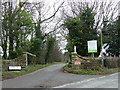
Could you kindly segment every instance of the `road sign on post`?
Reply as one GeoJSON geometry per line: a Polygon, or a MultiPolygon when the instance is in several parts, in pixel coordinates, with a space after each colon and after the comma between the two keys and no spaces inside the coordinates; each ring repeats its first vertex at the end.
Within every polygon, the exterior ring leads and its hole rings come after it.
{"type": "Polygon", "coordinates": [[[97,40],[91,40],[87,42],[88,46],[88,53],[97,53],[97,40]]]}

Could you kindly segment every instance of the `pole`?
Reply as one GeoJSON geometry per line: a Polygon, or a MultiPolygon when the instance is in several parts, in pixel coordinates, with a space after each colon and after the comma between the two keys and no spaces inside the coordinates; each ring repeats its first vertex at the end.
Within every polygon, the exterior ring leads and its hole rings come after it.
{"type": "Polygon", "coordinates": [[[27,58],[27,52],[26,54],[26,68],[28,65],[28,58],[27,60],[28,56],[27,58]]]}
{"type": "Polygon", "coordinates": [[[94,60],[94,53],[92,53],[92,56],[94,60]]]}
{"type": "Polygon", "coordinates": [[[103,48],[102,45],[103,47],[102,38],[102,28],[101,31],[101,53],[102,65],[102,70],[104,66],[103,54],[102,52],[103,48]]]}
{"type": "MultiPolygon", "coordinates": [[[[0,0],[0,38],[2,38],[2,5],[2,1],[0,0]]],[[[2,46],[2,42],[1,44],[2,40],[1,42],[2,39],[0,41],[0,46],[2,46]]]]}
{"type": "Polygon", "coordinates": [[[76,46],[74,46],[74,51],[76,54],[76,46]]]}

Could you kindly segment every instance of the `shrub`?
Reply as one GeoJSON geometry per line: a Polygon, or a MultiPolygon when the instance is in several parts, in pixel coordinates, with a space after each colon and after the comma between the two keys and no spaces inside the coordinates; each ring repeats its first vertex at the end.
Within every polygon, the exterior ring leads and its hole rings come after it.
{"type": "Polygon", "coordinates": [[[104,58],[104,66],[108,68],[115,68],[120,67],[120,66],[117,65],[120,63],[120,58],[110,57],[108,58],[104,58]]]}

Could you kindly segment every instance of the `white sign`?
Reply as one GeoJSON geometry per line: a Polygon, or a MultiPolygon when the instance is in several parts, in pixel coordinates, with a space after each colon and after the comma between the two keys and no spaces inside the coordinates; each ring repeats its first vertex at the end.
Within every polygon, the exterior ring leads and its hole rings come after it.
{"type": "Polygon", "coordinates": [[[92,40],[87,42],[88,44],[88,53],[97,53],[97,40],[92,40]]]}
{"type": "Polygon", "coordinates": [[[11,70],[21,70],[21,66],[9,66],[8,69],[11,70]]]}

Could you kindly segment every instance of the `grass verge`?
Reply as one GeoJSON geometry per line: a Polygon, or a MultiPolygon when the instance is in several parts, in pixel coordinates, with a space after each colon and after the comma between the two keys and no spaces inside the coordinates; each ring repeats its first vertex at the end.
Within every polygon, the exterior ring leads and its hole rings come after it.
{"type": "Polygon", "coordinates": [[[101,69],[103,68],[99,68],[98,70],[85,70],[83,69],[75,70],[70,67],[69,67],[68,63],[67,65],[63,67],[63,71],[75,74],[79,74],[88,75],[99,75],[110,74],[118,72],[119,68],[113,68],[111,69],[105,68],[101,69]]]}
{"type": "Polygon", "coordinates": [[[56,63],[52,63],[43,65],[37,65],[33,66],[33,65],[28,66],[25,70],[19,71],[2,71],[2,80],[11,79],[16,77],[19,76],[23,75],[28,74],[35,71],[43,68],[48,66],[56,64],[61,64],[57,62],[54,62],[56,63]]]}

